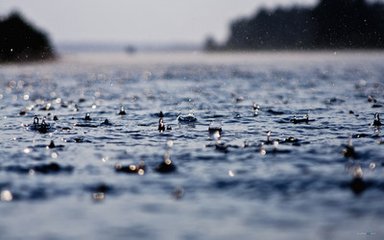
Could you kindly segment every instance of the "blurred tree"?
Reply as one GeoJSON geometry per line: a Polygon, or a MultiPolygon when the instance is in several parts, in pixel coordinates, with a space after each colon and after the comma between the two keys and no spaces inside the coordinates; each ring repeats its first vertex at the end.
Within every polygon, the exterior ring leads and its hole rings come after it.
{"type": "Polygon", "coordinates": [[[250,18],[241,18],[232,22],[230,26],[230,36],[224,45],[215,47],[217,49],[235,50],[258,49],[306,49],[343,48],[384,48],[384,4],[379,2],[373,3],[368,3],[364,0],[321,0],[315,7],[311,8],[295,7],[288,9],[279,8],[269,11],[263,8],[250,18]]]}
{"type": "Polygon", "coordinates": [[[55,55],[52,47],[47,36],[42,32],[34,28],[22,18],[21,14],[17,12],[13,12],[6,18],[0,21],[0,62],[19,62],[52,59],[55,55]]]}

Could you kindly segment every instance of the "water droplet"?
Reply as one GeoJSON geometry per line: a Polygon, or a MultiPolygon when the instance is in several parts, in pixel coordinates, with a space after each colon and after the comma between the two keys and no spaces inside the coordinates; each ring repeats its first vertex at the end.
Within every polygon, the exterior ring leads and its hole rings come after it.
{"type": "Polygon", "coordinates": [[[215,131],[212,136],[215,141],[219,141],[221,137],[220,132],[219,131],[215,131]]]}
{"type": "Polygon", "coordinates": [[[12,191],[6,190],[2,190],[0,194],[0,200],[4,202],[9,202],[13,200],[13,196],[11,192],[12,191]]]}
{"type": "Polygon", "coordinates": [[[86,113],[85,118],[84,116],[84,120],[88,121],[92,120],[90,116],[90,113],[86,113]]]}
{"type": "Polygon", "coordinates": [[[31,152],[33,150],[30,148],[26,148],[22,151],[27,154],[31,152]]]}
{"type": "Polygon", "coordinates": [[[266,151],[263,147],[261,150],[260,148],[260,154],[263,156],[265,156],[267,152],[266,151]]]}
{"type": "Polygon", "coordinates": [[[46,111],[51,110],[51,103],[47,103],[45,107],[45,110],[48,110],[46,111]]]}
{"type": "Polygon", "coordinates": [[[53,152],[52,154],[51,152],[51,156],[54,160],[55,159],[58,157],[58,153],[57,152],[53,152]]]}
{"type": "Polygon", "coordinates": [[[168,140],[167,142],[167,146],[168,148],[172,148],[174,143],[173,140],[168,140]]]}
{"type": "Polygon", "coordinates": [[[373,170],[376,168],[376,164],[373,162],[372,161],[369,165],[369,167],[372,171],[373,170]]]}
{"type": "Polygon", "coordinates": [[[119,115],[126,115],[126,113],[125,109],[123,105],[120,106],[120,110],[118,114],[119,115]]]}
{"type": "Polygon", "coordinates": [[[212,138],[216,140],[216,141],[220,140],[222,131],[222,126],[221,122],[211,122],[208,128],[208,131],[212,138]]]}
{"type": "Polygon", "coordinates": [[[142,176],[142,174],[143,176],[145,172],[144,169],[139,169],[138,171],[138,175],[142,176]]]}
{"type": "Polygon", "coordinates": [[[357,166],[353,169],[353,173],[352,173],[354,177],[362,178],[363,176],[363,171],[361,167],[362,166],[357,166]]]}
{"type": "Polygon", "coordinates": [[[273,146],[276,150],[279,145],[279,142],[276,140],[273,141],[273,146]]]}
{"type": "Polygon", "coordinates": [[[35,175],[35,170],[34,169],[30,169],[28,172],[28,175],[33,176],[35,175]]]}
{"type": "Polygon", "coordinates": [[[164,162],[167,166],[168,165],[172,164],[172,161],[168,158],[169,159],[165,159],[164,162]]]}
{"type": "Polygon", "coordinates": [[[105,198],[105,193],[101,192],[96,192],[92,194],[92,199],[96,201],[103,201],[105,198]]]}
{"type": "Polygon", "coordinates": [[[260,146],[260,150],[259,151],[262,156],[265,156],[267,152],[263,144],[260,146]]]}

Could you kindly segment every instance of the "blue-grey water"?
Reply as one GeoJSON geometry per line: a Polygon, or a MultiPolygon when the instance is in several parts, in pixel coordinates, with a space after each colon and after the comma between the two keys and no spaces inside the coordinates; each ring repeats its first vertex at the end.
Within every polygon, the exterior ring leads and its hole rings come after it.
{"type": "Polygon", "coordinates": [[[1,239],[221,239],[382,239],[384,218],[384,141],[381,126],[372,126],[375,112],[384,113],[384,55],[380,52],[332,52],[220,54],[168,53],[126,55],[122,54],[80,54],[64,55],[57,62],[0,66],[0,192],[0,225],[1,239]],[[138,164],[146,164],[142,171],[127,173],[130,164],[138,164]],[[172,161],[176,169],[159,166],[164,160],[172,161]],[[164,131],[158,131],[161,110],[163,114],[164,131]],[[179,121],[194,115],[193,121],[179,121]],[[208,131],[210,126],[218,131],[208,131]]]}

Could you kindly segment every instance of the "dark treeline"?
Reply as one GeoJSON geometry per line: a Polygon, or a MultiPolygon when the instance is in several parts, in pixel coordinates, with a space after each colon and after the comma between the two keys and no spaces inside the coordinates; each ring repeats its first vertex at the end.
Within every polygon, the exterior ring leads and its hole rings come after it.
{"type": "Polygon", "coordinates": [[[238,19],[231,23],[230,30],[230,35],[226,42],[222,45],[218,44],[213,38],[207,38],[205,45],[206,50],[243,50],[276,49],[278,50],[289,49],[375,49],[384,48],[384,4],[378,2],[372,3],[368,3],[364,0],[321,0],[314,8],[296,7],[288,9],[279,8],[271,11],[262,8],[258,13],[251,17],[238,19]]]}
{"type": "Polygon", "coordinates": [[[52,46],[47,36],[42,32],[36,29],[31,25],[25,21],[19,13],[13,12],[7,17],[0,20],[0,63],[7,62],[16,62],[37,61],[53,59],[55,56],[52,46]]]}

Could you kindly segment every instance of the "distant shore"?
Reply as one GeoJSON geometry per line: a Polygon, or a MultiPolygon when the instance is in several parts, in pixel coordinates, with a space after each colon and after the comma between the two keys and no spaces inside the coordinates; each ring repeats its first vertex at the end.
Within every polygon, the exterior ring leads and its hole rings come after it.
{"type": "Polygon", "coordinates": [[[219,43],[212,37],[207,38],[204,45],[204,49],[208,51],[239,51],[262,50],[314,50],[369,49],[384,49],[384,3],[378,2],[367,2],[364,0],[321,0],[317,5],[312,8],[301,7],[297,6],[288,9],[278,8],[273,10],[261,9],[254,16],[240,18],[232,22],[230,26],[230,34],[227,40],[223,43],[219,43]]]}

